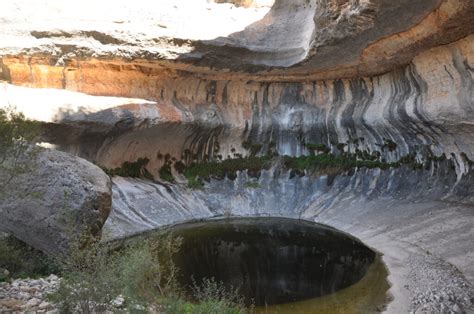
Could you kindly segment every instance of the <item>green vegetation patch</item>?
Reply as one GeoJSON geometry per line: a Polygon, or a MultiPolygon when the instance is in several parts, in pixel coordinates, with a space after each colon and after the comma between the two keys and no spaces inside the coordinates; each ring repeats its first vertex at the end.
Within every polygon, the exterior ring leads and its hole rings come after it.
{"type": "Polygon", "coordinates": [[[314,152],[318,152],[327,154],[330,152],[330,148],[329,148],[324,144],[318,144],[306,143],[305,146],[307,149],[314,153],[314,152]]]}
{"type": "Polygon", "coordinates": [[[141,238],[113,244],[93,243],[84,248],[73,246],[70,255],[60,260],[61,264],[61,274],[62,279],[58,290],[49,296],[50,300],[55,303],[61,313],[101,313],[105,312],[136,313],[148,313],[152,312],[167,313],[242,313],[248,312],[242,298],[236,290],[229,290],[211,278],[194,285],[192,293],[185,293],[185,289],[178,284],[179,269],[174,264],[173,257],[181,248],[182,239],[171,234],[150,237],[146,239],[141,238]],[[122,300],[117,303],[117,296],[122,300]]]}
{"type": "Polygon", "coordinates": [[[261,185],[257,182],[246,182],[245,185],[246,188],[259,188],[260,186],[261,185]]]}
{"type": "Polygon", "coordinates": [[[21,113],[16,112],[13,107],[5,109],[0,109],[0,193],[2,193],[2,188],[10,183],[13,178],[19,175],[27,173],[32,171],[35,165],[36,153],[39,151],[33,145],[37,140],[40,133],[39,123],[28,119],[21,113]]]}
{"type": "MultiPolygon", "coordinates": [[[[184,157],[193,157],[193,161],[188,158],[181,160],[172,159],[169,154],[163,155],[165,162],[159,170],[160,178],[165,181],[175,182],[172,167],[186,178],[190,188],[202,188],[206,179],[213,178],[222,179],[226,177],[232,178],[236,176],[237,172],[247,170],[250,175],[258,175],[262,170],[267,169],[278,160],[282,160],[285,168],[289,170],[294,170],[304,173],[304,171],[317,172],[325,174],[340,174],[356,168],[374,168],[387,169],[404,165],[411,165],[415,171],[429,166],[428,161],[445,161],[445,156],[438,157],[428,156],[425,164],[418,162],[416,158],[416,152],[401,157],[397,162],[385,162],[380,151],[369,151],[356,148],[354,153],[345,152],[347,144],[341,143],[335,144],[338,150],[336,154],[331,153],[331,149],[324,144],[305,143],[305,147],[311,152],[308,156],[293,157],[289,156],[278,156],[275,150],[275,143],[271,142],[265,155],[256,156],[261,152],[263,146],[259,144],[253,144],[247,141],[241,145],[251,153],[246,157],[236,153],[235,147],[231,149],[235,157],[223,160],[219,154],[217,159],[212,160],[207,157],[203,160],[197,161],[189,150],[185,150],[184,157]]],[[[109,174],[125,176],[152,178],[145,167],[148,162],[147,158],[141,158],[133,163],[126,162],[120,167],[108,172],[109,174]]],[[[384,143],[379,145],[384,150],[395,151],[397,147],[396,143],[388,139],[384,139],[384,143]]],[[[253,182],[246,182],[245,188],[258,188],[260,184],[253,182]]],[[[468,160],[467,156],[463,153],[462,158],[468,160]]],[[[363,141],[360,137],[356,142],[363,141]]],[[[468,161],[470,165],[473,161],[468,161]]]]}
{"type": "Polygon", "coordinates": [[[234,176],[238,170],[239,171],[247,170],[251,172],[258,172],[264,169],[268,169],[271,164],[271,157],[267,156],[258,157],[252,156],[251,157],[231,159],[227,159],[220,162],[216,161],[193,163],[184,169],[183,173],[187,179],[190,186],[193,187],[199,186],[198,182],[198,178],[207,178],[212,177],[223,178],[227,175],[234,176]]]}
{"type": "Polygon", "coordinates": [[[167,160],[164,164],[159,170],[159,175],[162,180],[169,182],[174,182],[174,178],[172,174],[171,165],[171,161],[167,160]]]}
{"type": "Polygon", "coordinates": [[[192,288],[193,292],[194,303],[188,302],[174,302],[169,309],[171,313],[180,313],[199,314],[210,313],[229,314],[252,313],[253,307],[254,306],[246,307],[243,297],[239,293],[238,289],[225,289],[224,282],[218,282],[213,278],[207,279],[207,278],[198,284],[195,281],[192,288]]]}
{"type": "Polygon", "coordinates": [[[134,162],[129,162],[127,161],[121,164],[123,166],[112,169],[102,168],[108,175],[115,176],[130,177],[137,178],[141,177],[152,180],[153,176],[150,174],[146,168],[146,166],[149,162],[149,158],[139,158],[134,162]]]}
{"type": "Polygon", "coordinates": [[[390,152],[395,151],[397,147],[397,144],[393,141],[390,139],[385,139],[384,137],[384,144],[382,145],[382,149],[383,149],[387,148],[390,152]]]}
{"type": "Polygon", "coordinates": [[[58,271],[59,267],[52,258],[26,244],[12,236],[0,236],[0,282],[12,278],[37,278],[42,276],[46,276],[58,271]]]}

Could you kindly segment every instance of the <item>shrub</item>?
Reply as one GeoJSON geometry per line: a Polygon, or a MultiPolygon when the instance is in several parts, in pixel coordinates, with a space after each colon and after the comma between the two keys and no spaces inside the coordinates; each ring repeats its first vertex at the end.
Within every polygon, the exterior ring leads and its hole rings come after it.
{"type": "Polygon", "coordinates": [[[129,162],[127,161],[123,163],[121,167],[118,167],[114,169],[110,169],[104,168],[103,171],[112,176],[132,177],[134,178],[143,177],[152,180],[154,177],[150,174],[146,168],[146,166],[149,162],[149,158],[139,158],[134,162],[129,162]]]}
{"type": "Polygon", "coordinates": [[[259,153],[262,148],[262,145],[260,144],[254,144],[249,141],[245,141],[242,143],[242,147],[248,151],[249,151],[250,155],[251,156],[255,156],[259,153]]]}
{"type": "Polygon", "coordinates": [[[397,146],[397,144],[393,141],[390,139],[384,139],[384,145],[383,143],[382,148],[386,148],[391,152],[396,150],[397,146]]]}
{"type": "Polygon", "coordinates": [[[200,179],[196,177],[191,177],[193,176],[189,177],[188,178],[188,187],[191,188],[202,188],[204,185],[200,179]]]}
{"type": "Polygon", "coordinates": [[[39,123],[26,119],[22,113],[18,113],[11,107],[6,109],[0,109],[0,172],[4,173],[0,177],[0,188],[8,183],[17,175],[31,171],[31,168],[34,164],[34,155],[36,151],[31,144],[37,139],[39,132],[39,123]]]}
{"type": "Polygon", "coordinates": [[[306,148],[314,153],[315,152],[325,153],[326,154],[330,152],[330,150],[326,145],[322,144],[318,144],[306,143],[305,146],[306,148]]]}
{"type": "Polygon", "coordinates": [[[271,158],[267,156],[260,157],[253,157],[229,159],[224,160],[219,162],[215,161],[207,162],[193,163],[184,170],[184,176],[188,179],[188,183],[196,183],[198,178],[204,178],[213,177],[222,178],[226,176],[235,176],[237,171],[247,170],[256,172],[269,167],[270,165],[271,158]]]}
{"type": "Polygon", "coordinates": [[[168,182],[174,182],[174,178],[172,174],[171,165],[171,161],[168,159],[167,158],[165,162],[163,165],[159,170],[159,174],[160,178],[161,179],[168,182]]]}
{"type": "Polygon", "coordinates": [[[122,311],[133,313],[148,312],[151,306],[165,313],[241,313],[246,312],[245,304],[237,289],[225,289],[223,283],[218,283],[212,279],[205,279],[199,284],[194,283],[191,295],[186,296],[177,282],[179,271],[173,262],[173,255],[177,253],[181,246],[182,239],[169,234],[144,240],[140,239],[119,248],[97,243],[91,243],[87,248],[73,247],[69,255],[61,260],[61,274],[62,278],[58,290],[50,296],[50,300],[55,303],[61,313],[97,313],[109,311],[113,312],[122,311]]]}
{"type": "Polygon", "coordinates": [[[23,242],[11,236],[0,236],[0,281],[9,279],[7,277],[16,278],[34,278],[48,275],[58,271],[58,265],[55,263],[54,259],[35,249],[23,242]],[[8,271],[9,275],[4,274],[4,270],[8,271]]]}
{"type": "Polygon", "coordinates": [[[215,314],[237,314],[251,312],[253,307],[247,308],[242,297],[240,295],[237,289],[231,288],[227,290],[222,282],[218,282],[213,278],[205,278],[198,285],[195,281],[192,288],[195,303],[185,302],[176,302],[170,306],[169,311],[173,313],[206,314],[210,313],[215,314]]]}
{"type": "Polygon", "coordinates": [[[259,188],[260,186],[258,182],[246,182],[245,187],[248,188],[259,188]]]}
{"type": "Polygon", "coordinates": [[[179,291],[176,281],[177,270],[172,261],[172,255],[176,253],[179,248],[181,239],[170,237],[148,240],[139,243],[133,244],[114,250],[106,245],[95,243],[90,244],[87,248],[82,248],[76,245],[71,249],[70,255],[60,260],[62,268],[61,274],[63,278],[57,291],[50,296],[51,301],[55,302],[61,312],[70,312],[93,313],[116,310],[117,306],[115,301],[118,296],[123,296],[125,306],[131,311],[136,311],[140,309],[146,309],[146,305],[155,302],[161,298],[168,298],[176,295],[179,291]]]}
{"type": "Polygon", "coordinates": [[[113,310],[112,302],[120,293],[120,282],[117,276],[117,261],[113,259],[116,256],[110,256],[106,249],[97,243],[93,243],[86,249],[75,246],[71,249],[70,255],[60,260],[62,266],[61,275],[63,278],[60,283],[58,290],[54,293],[50,295],[50,300],[56,304],[61,313],[73,313],[77,312],[86,313],[103,312],[107,310],[113,310]]]}
{"type": "Polygon", "coordinates": [[[174,167],[178,173],[183,173],[186,167],[186,165],[181,161],[176,161],[174,165],[174,167]]]}

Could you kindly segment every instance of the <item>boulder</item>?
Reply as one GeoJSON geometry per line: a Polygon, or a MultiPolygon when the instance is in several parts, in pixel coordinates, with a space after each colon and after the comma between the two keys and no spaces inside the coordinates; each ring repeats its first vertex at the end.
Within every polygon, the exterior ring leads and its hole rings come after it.
{"type": "MultiPolygon", "coordinates": [[[[98,167],[87,161],[63,152],[40,148],[33,156],[27,171],[16,175],[10,180],[1,180],[0,197],[0,231],[9,233],[30,245],[47,253],[54,254],[65,252],[71,243],[82,235],[90,234],[95,237],[100,237],[102,227],[109,214],[111,206],[111,185],[109,177],[98,167]]],[[[2,172],[0,178],[5,178],[9,174],[2,172]]]]}

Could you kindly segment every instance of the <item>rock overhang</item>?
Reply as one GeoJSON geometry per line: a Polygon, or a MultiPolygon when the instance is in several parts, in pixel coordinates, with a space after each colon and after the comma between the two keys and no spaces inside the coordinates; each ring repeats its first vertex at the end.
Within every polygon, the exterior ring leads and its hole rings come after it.
{"type": "MultiPolygon", "coordinates": [[[[15,22],[0,32],[2,38],[0,78],[16,85],[56,89],[40,91],[54,99],[65,89],[98,96],[120,96],[138,99],[105,99],[83,95],[83,103],[56,102],[57,106],[47,107],[37,99],[45,121],[51,134],[64,139],[60,148],[111,168],[143,156],[150,157],[150,171],[156,174],[162,165],[156,155],[168,153],[179,159],[187,148],[204,155],[218,146],[223,156],[247,153],[243,147],[244,140],[267,143],[274,141],[283,155],[306,155],[305,143],[322,142],[328,145],[347,143],[348,149],[378,149],[387,137],[398,145],[384,157],[395,159],[406,154],[431,152],[437,156],[447,155],[450,160],[431,164],[429,170],[415,171],[408,167],[385,170],[356,169],[355,175],[345,174],[333,180],[326,176],[293,178],[286,174],[265,179],[268,174],[261,177],[257,190],[245,186],[246,173],[239,174],[237,180],[215,180],[204,191],[188,189],[185,185],[120,178],[114,178],[113,209],[105,228],[124,236],[186,219],[227,214],[226,203],[236,215],[280,215],[324,222],[356,235],[382,251],[392,272],[395,300],[389,307],[393,312],[408,311],[410,300],[400,289],[411,280],[405,271],[420,272],[410,257],[429,249],[444,264],[443,275],[449,274],[447,261],[457,266],[469,280],[473,275],[469,259],[472,255],[472,164],[463,157],[474,158],[472,93],[474,2],[466,0],[390,1],[325,1],[321,0],[268,2],[266,7],[247,7],[245,2],[217,4],[191,0],[177,2],[191,23],[200,11],[211,21],[218,10],[226,10],[228,18],[249,11],[247,18],[221,28],[195,26],[194,38],[177,18],[174,30],[150,17],[152,10],[131,22],[120,16],[103,24],[79,19],[73,27],[50,23],[57,15],[48,7],[42,8],[51,14],[51,20],[38,26],[25,21],[20,10],[27,9],[36,14],[33,0],[5,4],[13,7],[0,20],[6,23],[15,22]],[[353,141],[364,137],[364,143],[356,147],[353,141]],[[196,10],[180,6],[192,2],[196,10]],[[146,25],[146,32],[132,30],[146,25]],[[277,206],[264,207],[279,199],[277,206]],[[68,114],[55,116],[56,111],[68,114]]],[[[101,18],[111,2],[104,1],[101,8],[81,1],[86,13],[101,18]]],[[[126,12],[127,5],[146,10],[149,1],[127,4],[116,12],[126,12]]],[[[32,118],[39,119],[38,112],[32,111],[32,118]]],[[[424,255],[422,260],[438,259],[424,255]]],[[[425,287],[415,282],[414,287],[425,287]]]]}
{"type": "Polygon", "coordinates": [[[270,81],[295,81],[373,75],[379,74],[408,63],[422,51],[458,40],[473,32],[472,2],[464,0],[394,1],[382,0],[344,1],[294,0],[263,1],[262,5],[246,7],[233,4],[183,0],[179,1],[128,3],[124,1],[102,2],[98,8],[82,1],[77,10],[72,10],[65,3],[58,1],[39,8],[34,1],[24,0],[8,6],[2,19],[5,26],[0,33],[3,44],[0,48],[0,56],[34,56],[38,62],[50,65],[64,66],[79,60],[101,59],[121,64],[143,65],[211,77],[224,76],[235,79],[247,79],[270,81]],[[114,7],[114,14],[103,14],[109,7],[114,7]]]}

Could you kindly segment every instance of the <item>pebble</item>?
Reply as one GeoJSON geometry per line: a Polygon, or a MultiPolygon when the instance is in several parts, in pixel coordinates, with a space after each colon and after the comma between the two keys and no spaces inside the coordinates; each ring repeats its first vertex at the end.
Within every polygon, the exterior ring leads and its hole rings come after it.
{"type": "MultiPolygon", "coordinates": [[[[55,275],[51,275],[45,278],[35,279],[17,279],[10,283],[6,282],[0,283],[0,313],[24,313],[47,314],[60,314],[53,303],[48,302],[47,296],[58,288],[61,279],[55,275]]],[[[111,303],[111,305],[118,309],[123,307],[125,300],[124,296],[118,295],[111,303]]]]}
{"type": "Polygon", "coordinates": [[[35,307],[41,303],[42,302],[41,300],[36,298],[33,298],[29,300],[26,304],[27,307],[30,308],[35,307]]]}
{"type": "Polygon", "coordinates": [[[460,306],[456,303],[456,305],[455,303],[452,310],[456,313],[463,313],[463,311],[460,306]]]}
{"type": "Polygon", "coordinates": [[[10,298],[8,298],[0,301],[0,308],[7,308],[15,310],[19,309],[23,303],[21,300],[14,299],[10,298]]]}
{"type": "Polygon", "coordinates": [[[31,293],[35,291],[36,291],[38,290],[34,287],[22,286],[21,285],[20,290],[27,293],[31,293]]]}
{"type": "Polygon", "coordinates": [[[474,313],[474,302],[470,299],[474,294],[474,286],[464,278],[456,268],[449,264],[434,256],[424,256],[420,254],[414,253],[409,257],[410,272],[406,286],[411,298],[411,311],[416,314],[421,313],[474,313]]]}
{"type": "Polygon", "coordinates": [[[112,301],[112,305],[113,305],[118,308],[123,306],[125,301],[125,298],[123,296],[119,295],[116,299],[112,301]]]}
{"type": "Polygon", "coordinates": [[[51,307],[51,304],[45,301],[44,301],[40,303],[38,307],[41,310],[45,310],[51,307]]]}
{"type": "Polygon", "coordinates": [[[32,296],[29,293],[25,292],[20,292],[17,294],[18,298],[19,298],[23,300],[26,300],[30,298],[32,296]]]}
{"type": "Polygon", "coordinates": [[[47,301],[47,295],[53,292],[58,288],[60,277],[51,274],[49,277],[40,279],[17,279],[10,283],[8,282],[4,282],[0,283],[0,313],[7,313],[11,312],[18,313],[57,314],[59,313],[52,304],[47,301]]]}

